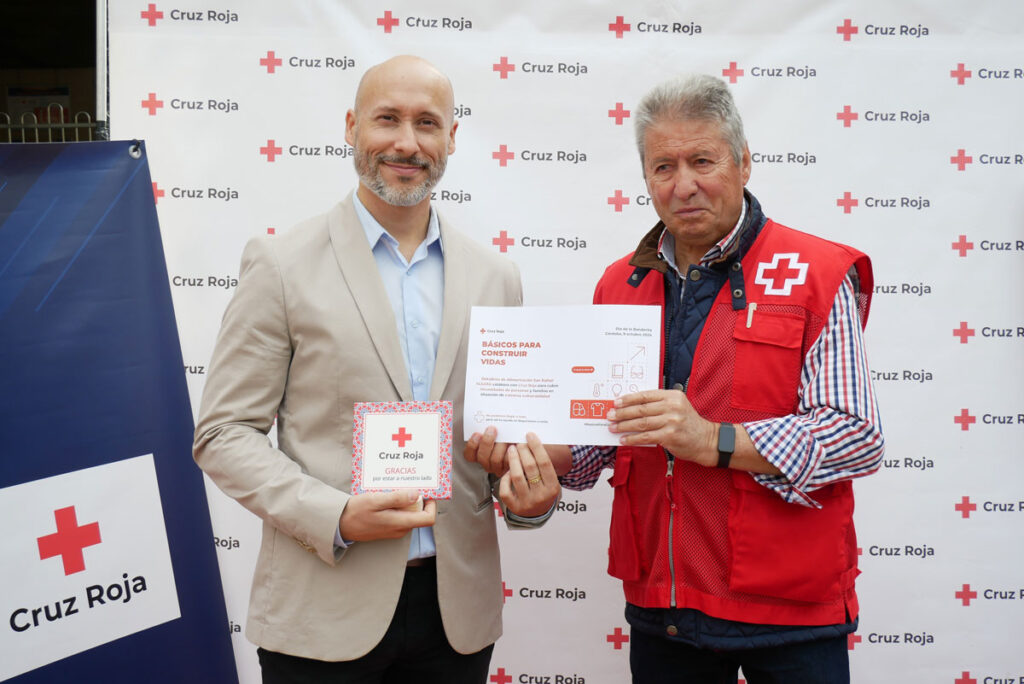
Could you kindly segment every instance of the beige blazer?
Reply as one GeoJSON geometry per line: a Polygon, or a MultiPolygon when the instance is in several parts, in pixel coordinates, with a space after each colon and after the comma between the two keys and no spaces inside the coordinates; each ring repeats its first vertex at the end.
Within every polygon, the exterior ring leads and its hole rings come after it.
{"type": "MultiPolygon", "coordinates": [[[[245,635],[254,643],[272,651],[325,660],[347,660],[363,656],[381,640],[392,618],[402,585],[410,538],[356,543],[342,554],[335,554],[334,535],[351,486],[352,410],[356,401],[408,401],[413,399],[393,312],[350,196],[326,214],[304,222],[281,236],[254,238],[244,249],[238,287],[225,313],[204,390],[194,444],[194,459],[221,489],[263,520],[263,535],[254,575],[245,635]],[[276,416],[278,449],[267,438],[276,416]]],[[[521,284],[517,266],[455,231],[442,216],[440,230],[444,253],[443,321],[429,399],[454,401],[453,497],[439,503],[435,527],[439,601],[447,639],[458,652],[476,652],[501,636],[502,586],[491,489],[484,469],[463,459],[462,420],[470,306],[521,305],[521,284]]]]}

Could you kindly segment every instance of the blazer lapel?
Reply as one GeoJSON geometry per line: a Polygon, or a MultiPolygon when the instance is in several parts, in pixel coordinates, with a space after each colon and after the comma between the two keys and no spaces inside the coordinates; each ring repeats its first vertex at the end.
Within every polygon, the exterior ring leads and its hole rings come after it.
{"type": "Polygon", "coordinates": [[[405,401],[412,401],[413,397],[407,370],[401,348],[392,308],[364,232],[356,214],[351,195],[332,209],[328,216],[328,225],[330,241],[342,275],[356,303],[364,324],[372,339],[381,361],[401,399],[405,401]]]}
{"type": "Polygon", "coordinates": [[[465,329],[468,322],[468,286],[467,277],[471,264],[466,263],[467,256],[462,248],[461,237],[455,231],[447,229],[446,221],[439,215],[440,232],[444,254],[444,296],[441,331],[436,356],[430,396],[431,401],[441,399],[450,377],[461,346],[465,337],[465,329]]]}

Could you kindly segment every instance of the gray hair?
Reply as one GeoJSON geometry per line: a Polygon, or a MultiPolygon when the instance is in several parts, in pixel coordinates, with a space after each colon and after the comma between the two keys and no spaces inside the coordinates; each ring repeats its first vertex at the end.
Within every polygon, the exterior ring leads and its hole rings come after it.
{"type": "Polygon", "coordinates": [[[728,87],[722,79],[707,75],[697,74],[669,80],[656,86],[644,96],[637,108],[634,124],[636,141],[642,165],[645,164],[644,142],[647,129],[650,125],[663,120],[703,120],[718,123],[723,136],[730,147],[736,165],[741,164],[746,143],[742,121],[728,87]]]}

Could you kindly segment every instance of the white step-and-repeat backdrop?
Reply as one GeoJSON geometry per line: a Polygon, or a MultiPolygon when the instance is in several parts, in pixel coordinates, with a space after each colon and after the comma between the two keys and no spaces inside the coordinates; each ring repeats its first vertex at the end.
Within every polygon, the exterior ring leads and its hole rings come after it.
{"type": "MultiPolygon", "coordinates": [[[[1024,308],[1022,298],[1024,183],[1024,4],[1013,0],[911,2],[798,0],[717,2],[589,1],[494,3],[330,0],[219,2],[114,0],[109,10],[112,137],[146,139],[193,406],[198,404],[219,321],[236,281],[241,247],[254,234],[286,232],[296,221],[329,208],[357,183],[343,122],[364,69],[395,54],[416,53],[436,63],[455,83],[459,147],[436,194],[436,206],[474,238],[516,260],[523,272],[527,305],[587,303],[603,266],[628,251],[655,221],[632,137],[632,109],[646,89],[675,73],[698,70],[728,79],[744,117],[754,164],[749,185],[771,218],[858,247],[873,256],[877,285],[867,342],[889,446],[882,470],[857,484],[862,622],[849,644],[855,682],[1024,683],[1024,464],[1024,308]]],[[[614,684],[629,680],[621,588],[605,574],[610,488],[602,483],[590,493],[566,492],[559,514],[540,532],[502,533],[506,632],[494,652],[490,681],[614,684]]],[[[210,486],[214,530],[242,682],[260,681],[253,648],[241,633],[260,529],[255,518],[210,486]]]]}

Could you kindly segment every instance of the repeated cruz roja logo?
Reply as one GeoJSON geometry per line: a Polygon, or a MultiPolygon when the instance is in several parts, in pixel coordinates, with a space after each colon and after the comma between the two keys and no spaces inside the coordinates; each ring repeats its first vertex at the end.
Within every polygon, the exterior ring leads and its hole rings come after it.
{"type": "Polygon", "coordinates": [[[65,576],[86,570],[83,549],[101,543],[100,527],[97,521],[79,527],[74,506],[54,510],[57,532],[37,538],[40,559],[44,560],[61,555],[65,576]]]}

